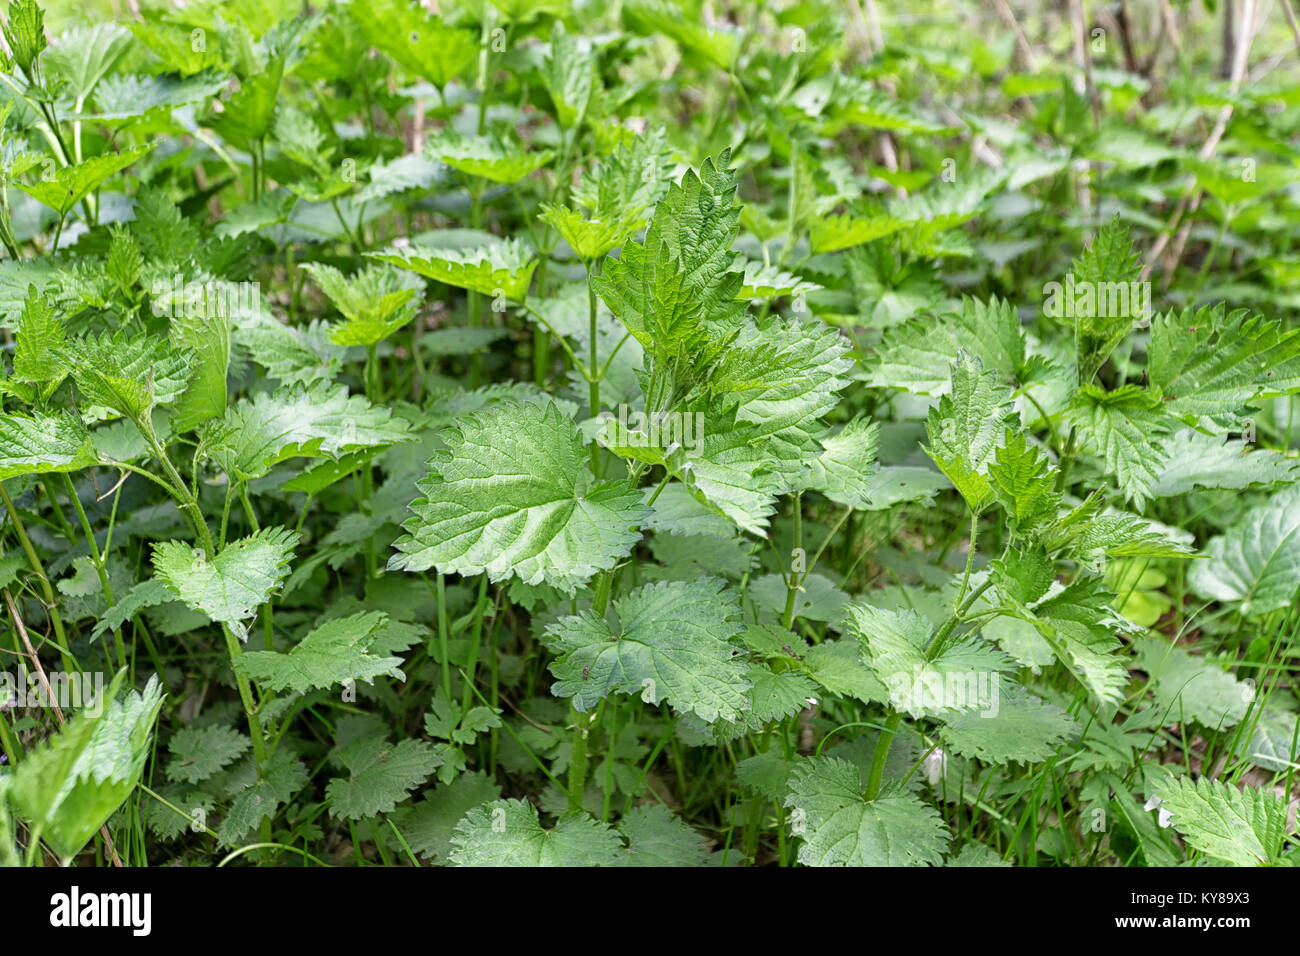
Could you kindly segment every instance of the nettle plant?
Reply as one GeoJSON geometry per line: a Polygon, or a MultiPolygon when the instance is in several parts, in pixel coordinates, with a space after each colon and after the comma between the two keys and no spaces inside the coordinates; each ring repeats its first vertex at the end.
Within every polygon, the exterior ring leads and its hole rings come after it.
{"type": "MultiPolygon", "coordinates": [[[[989,268],[982,294],[950,295],[942,264],[978,258],[976,222],[1039,185],[1044,204],[1077,193],[1070,162],[1104,148],[1057,118],[1082,114],[1071,84],[1018,75],[1017,97],[1061,97],[1035,118],[1048,158],[999,126],[1005,164],[937,152],[958,131],[891,47],[865,72],[844,67],[834,17],[817,4],[793,5],[773,27],[757,4],[733,27],[657,0],[625,3],[617,32],[551,4],[495,3],[436,17],[403,0],[328,5],[313,12],[202,8],[77,29],[48,45],[39,5],[17,0],[5,17],[0,304],[11,352],[0,381],[0,583],[22,698],[0,706],[0,863],[72,861],[93,845],[97,861],[513,865],[906,865],[1294,863],[1287,809],[1298,731],[1285,679],[1300,575],[1300,502],[1289,432],[1258,448],[1256,413],[1300,393],[1300,333],[1257,313],[1175,296],[1156,308],[1126,206],[1066,231],[1059,256],[1047,249],[1024,282],[989,268]],[[663,56],[710,90],[704,114],[683,119],[663,56]],[[877,133],[939,174],[871,162],[877,133]],[[60,703],[60,687],[109,671],[96,699],[60,703]]],[[[937,77],[952,66],[913,50],[937,77]]]]}

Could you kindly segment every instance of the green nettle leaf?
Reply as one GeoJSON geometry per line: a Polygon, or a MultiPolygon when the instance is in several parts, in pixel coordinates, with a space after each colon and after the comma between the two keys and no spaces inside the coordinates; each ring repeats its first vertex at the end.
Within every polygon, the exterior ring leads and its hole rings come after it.
{"type": "Polygon", "coordinates": [[[545,165],[555,155],[549,150],[530,153],[512,144],[496,139],[484,137],[466,137],[448,128],[430,137],[425,148],[426,154],[467,175],[506,185],[515,183],[545,165]]]}
{"type": "Polygon", "coordinates": [[[179,541],[162,542],[155,545],[152,560],[155,573],[189,607],[204,614],[213,621],[225,625],[242,640],[247,640],[247,622],[288,574],[292,550],[300,538],[297,533],[281,528],[265,528],[247,537],[228,544],[210,560],[198,549],[179,541]]]}
{"type": "Polygon", "coordinates": [[[1222,304],[1157,315],[1152,321],[1148,371],[1152,387],[1163,394],[1165,412],[1195,426],[1200,415],[1231,422],[1244,414],[1248,403],[1263,397],[1288,394],[1300,390],[1300,329],[1285,330],[1281,323],[1240,310],[1230,312],[1222,304]]]}
{"type": "MultiPolygon", "coordinates": [[[[182,79],[171,74],[160,76],[146,76],[127,74],[115,74],[104,77],[98,84],[93,97],[97,109],[92,115],[94,119],[112,125],[123,125],[146,116],[156,109],[160,115],[167,115],[177,108],[203,103],[226,88],[230,77],[210,70],[204,71],[200,67],[193,71],[199,74],[182,79]]],[[[185,51],[189,50],[191,44],[187,34],[184,43],[185,51]]],[[[143,25],[132,22],[131,27],[134,31],[143,25]]]]}
{"type": "Polygon", "coordinates": [[[118,602],[105,610],[96,622],[91,633],[91,640],[98,640],[107,632],[121,627],[137,613],[145,608],[154,607],[174,600],[174,596],[169,587],[162,581],[152,578],[137,583],[127,594],[117,594],[118,602]]]}
{"type": "Polygon", "coordinates": [[[1121,624],[1108,604],[1113,596],[1099,577],[1081,577],[1058,593],[1036,604],[1027,618],[1065,666],[1099,701],[1118,703],[1128,678],[1122,660],[1114,653],[1121,645],[1115,634],[1121,624]]]}
{"type": "Polygon", "coordinates": [[[879,423],[856,418],[835,434],[821,439],[822,452],[808,463],[807,487],[822,493],[833,501],[854,509],[867,508],[871,503],[869,480],[874,471],[879,438],[879,423]]]}
{"type": "Polygon", "coordinates": [[[994,495],[1012,522],[1012,529],[1020,534],[1029,534],[1046,522],[1055,519],[1062,497],[1055,489],[1057,471],[1042,451],[1031,445],[1023,432],[1008,433],[1003,444],[995,450],[994,461],[989,464],[988,471],[994,495]]]}
{"type": "Polygon", "coordinates": [[[370,258],[406,269],[437,281],[495,298],[500,296],[517,302],[525,299],[537,261],[529,250],[518,240],[512,239],[466,249],[408,247],[382,253],[366,253],[370,258]]]}
{"type": "Polygon", "coordinates": [[[1184,838],[1190,848],[1201,852],[1213,860],[1232,866],[1260,866],[1278,862],[1286,841],[1287,805],[1281,798],[1249,786],[1242,791],[1224,782],[1202,777],[1194,783],[1185,777],[1169,780],[1157,789],[1162,808],[1171,814],[1171,824],[1184,838]]]}
{"type": "Polygon", "coordinates": [[[737,183],[735,169],[729,169],[730,151],[726,149],[715,162],[706,159],[698,174],[691,170],[657,204],[644,241],[625,244],[619,259],[607,259],[603,274],[592,278],[592,287],[639,342],[662,365],[702,368],[720,349],[707,325],[717,323],[726,331],[743,312],[743,305],[736,301],[744,279],[730,250],[738,231],[739,207],[735,198],[737,183]]]}
{"type": "Polygon", "coordinates": [[[164,695],[156,677],[150,679],[143,693],[129,692],[123,699],[115,699],[124,674],[119,673],[107,691],[42,747],[29,753],[15,770],[8,784],[8,798],[17,815],[28,822],[66,861],[79,852],[133,791],[150,752],[149,741],[164,695]]]}
{"type": "Polygon", "coordinates": [[[1078,723],[1062,710],[1037,698],[1011,680],[998,682],[995,698],[987,711],[967,711],[950,718],[939,732],[945,751],[997,764],[1012,762],[1039,762],[1051,756],[1062,744],[1072,741],[1079,733],[1078,723]]]}
{"type": "Polygon", "coordinates": [[[1200,657],[1196,657],[1160,638],[1142,636],[1137,643],[1138,659],[1136,665],[1148,675],[1151,690],[1163,713],[1180,722],[1191,720],[1216,730],[1233,727],[1246,717],[1254,696],[1253,685],[1238,681],[1220,668],[1200,657]]]}
{"type": "Polygon", "coordinates": [[[376,0],[349,8],[349,13],[356,21],[366,42],[390,57],[404,69],[427,80],[439,89],[445,88],[450,81],[470,67],[478,57],[480,48],[479,37],[472,31],[450,27],[430,18],[419,5],[401,0],[376,0]]]}
{"type": "Polygon", "coordinates": [[[327,323],[317,320],[298,328],[286,325],[267,312],[258,312],[240,320],[234,331],[235,341],[250,353],[255,361],[267,370],[267,374],[287,385],[332,381],[341,366],[345,348],[329,342],[330,329],[327,323]]]}
{"type": "Polygon", "coordinates": [[[442,739],[457,745],[471,745],[480,733],[501,726],[499,710],[485,706],[478,706],[462,710],[461,705],[447,697],[444,692],[438,691],[431,703],[431,709],[425,716],[424,725],[426,733],[433,737],[442,739]]]}
{"type": "Polygon", "coordinates": [[[496,800],[470,810],[457,825],[452,835],[451,863],[458,866],[561,867],[578,866],[617,866],[622,846],[617,834],[609,827],[584,813],[571,813],[561,817],[553,829],[547,830],[541,826],[537,808],[524,800],[496,800]]]}
{"type": "Polygon", "coordinates": [[[107,153],[72,166],[62,167],[56,170],[52,178],[29,185],[21,183],[15,184],[34,199],[54,210],[60,218],[65,217],[72,208],[111,177],[144,156],[152,149],[152,145],[143,145],[126,149],[119,153],[107,153]]]}
{"type": "Polygon", "coordinates": [[[794,274],[779,270],[773,265],[764,265],[760,262],[751,261],[746,264],[742,286],[736,295],[739,299],[748,301],[800,296],[817,291],[823,287],[816,283],[802,279],[794,274]]]}
{"type": "Polygon", "coordinates": [[[404,740],[394,745],[381,737],[367,736],[338,747],[332,754],[346,768],[348,776],[332,778],[326,788],[326,798],[330,805],[330,815],[338,819],[357,820],[392,811],[439,766],[440,761],[429,741],[404,740]]]}
{"type": "Polygon", "coordinates": [[[946,393],[951,387],[950,367],[953,356],[963,350],[978,359],[984,370],[995,373],[1000,382],[1009,383],[1022,379],[1028,363],[1026,339],[1014,306],[1009,302],[995,298],[987,302],[963,296],[960,308],[955,312],[914,321],[888,329],[879,348],[877,361],[872,370],[870,383],[878,387],[902,389],[918,394],[939,395],[946,393]]]}
{"type": "Polygon", "coordinates": [[[1228,532],[1211,539],[1204,550],[1211,560],[1195,562],[1191,570],[1190,585],[1201,597],[1236,604],[1241,615],[1251,619],[1291,606],[1300,583],[1300,486],[1292,486],[1244,514],[1228,532]]]}
{"type": "Polygon", "coordinates": [[[186,28],[165,23],[150,21],[129,21],[126,25],[140,42],[164,62],[167,68],[178,73],[183,77],[189,77],[221,62],[221,55],[216,44],[206,44],[197,50],[191,31],[186,28]]]}
{"type": "Polygon", "coordinates": [[[230,363],[232,327],[229,313],[223,309],[211,314],[197,315],[185,310],[172,319],[170,339],[174,349],[193,356],[192,371],[189,385],[176,403],[176,411],[172,423],[173,430],[178,433],[189,431],[210,420],[222,416],[227,409],[228,395],[227,381],[230,363]]]}
{"type": "Polygon", "coordinates": [[[54,307],[39,293],[34,285],[29,285],[16,337],[13,367],[13,380],[37,386],[35,397],[42,402],[48,400],[70,372],[70,366],[64,351],[67,339],[62,321],[57,317],[54,307]]]}
{"type": "Polygon", "coordinates": [[[1073,295],[1073,302],[1058,303],[1066,308],[1055,309],[1050,298],[1046,307],[1055,314],[1074,315],[1077,366],[1080,385],[1088,385],[1122,338],[1128,334],[1136,320],[1147,318],[1150,310],[1149,291],[1143,296],[1138,279],[1140,266],[1127,228],[1118,216],[1101,228],[1090,246],[1072,264],[1070,272],[1072,279],[1064,288],[1055,290],[1056,297],[1073,295]]]}
{"type": "Polygon", "coordinates": [[[86,402],[104,407],[135,422],[144,422],[154,407],[173,403],[184,394],[193,373],[195,356],[191,349],[173,349],[166,340],[148,334],[131,337],[124,331],[72,340],[66,349],[73,377],[86,402]]]}
{"type": "MultiPolygon", "coordinates": [[[[400,658],[383,654],[392,648],[388,633],[393,626],[383,612],[365,612],[329,621],[314,629],[287,653],[268,651],[244,652],[235,662],[236,669],[258,683],[275,691],[304,692],[354,681],[373,683],[375,678],[386,675],[404,681],[400,658]]],[[[408,644],[417,638],[412,632],[407,639],[408,644]]]]}
{"type": "Polygon", "coordinates": [[[967,843],[956,855],[949,858],[944,865],[948,867],[993,867],[998,868],[1013,866],[1010,862],[1004,859],[993,849],[983,844],[975,843],[967,843]]]}
{"type": "Polygon", "coordinates": [[[32,417],[0,416],[0,480],[21,475],[77,471],[96,463],[98,459],[90,434],[78,419],[66,413],[47,415],[38,412],[32,417]]]}
{"type": "Polygon", "coordinates": [[[622,244],[639,229],[647,223],[645,210],[634,207],[609,214],[607,218],[587,218],[580,212],[565,206],[542,203],[542,220],[553,227],[582,260],[594,261],[622,244]]]}
{"type": "Polygon", "coordinates": [[[23,71],[30,71],[32,64],[48,46],[45,35],[44,12],[37,0],[14,0],[9,5],[6,19],[3,25],[3,32],[14,61],[23,71]]]}
{"type": "Polygon", "coordinates": [[[858,640],[826,641],[809,649],[803,657],[811,677],[824,688],[834,694],[855,698],[865,703],[886,703],[889,699],[889,693],[870,666],[864,662],[858,640]]]}
{"type": "Polygon", "coordinates": [[[403,525],[408,534],[396,540],[389,568],[419,572],[435,566],[441,572],[469,575],[487,572],[493,582],[516,575],[529,584],[544,582],[571,593],[598,571],[608,569],[640,540],[639,524],[648,516],[639,492],[624,480],[595,481],[586,465],[587,457],[578,428],[550,401],[543,407],[529,403],[503,402],[492,408],[468,415],[460,425],[443,433],[447,448],[436,453],[429,463],[430,473],[418,484],[423,496],[410,504],[414,516],[403,525]]]}
{"type": "Polygon", "coordinates": [[[1032,604],[1045,595],[1055,578],[1054,563],[1042,549],[1034,548],[1019,549],[1009,548],[1004,556],[993,560],[990,565],[996,584],[1007,597],[1019,604],[1032,604]]]}
{"type": "Polygon", "coordinates": [[[634,215],[640,217],[662,199],[672,184],[671,177],[673,165],[665,131],[661,127],[636,136],[620,127],[617,145],[595,165],[582,173],[571,191],[574,204],[593,212],[604,221],[634,215]]]}
{"type": "Polygon", "coordinates": [[[1206,435],[1192,429],[1182,429],[1167,437],[1162,444],[1163,462],[1150,492],[1157,497],[1171,497],[1184,494],[1199,488],[1243,489],[1251,487],[1294,483],[1300,476],[1300,462],[1268,449],[1254,448],[1243,439],[1206,435]]]}
{"type": "Polygon", "coordinates": [[[1170,421],[1158,396],[1138,386],[1127,385],[1109,393],[1095,386],[1086,385],[1075,393],[1071,410],[1071,420],[1079,428],[1087,447],[1104,457],[1108,472],[1114,475],[1125,496],[1140,508],[1151,493],[1165,459],[1159,442],[1168,432],[1170,421]]]}
{"type": "Polygon", "coordinates": [[[127,29],[115,23],[98,23],[84,27],[75,27],[60,35],[45,59],[45,65],[69,83],[67,93],[80,103],[124,55],[130,47],[131,35],[127,29]]]}
{"type": "Polygon", "coordinates": [[[978,361],[960,352],[951,374],[951,393],[942,396],[936,406],[931,408],[926,423],[929,445],[924,450],[960,493],[970,508],[978,513],[994,502],[995,494],[987,472],[996,448],[1017,421],[1008,390],[998,384],[993,373],[984,373],[978,361]]]}
{"type": "MultiPolygon", "coordinates": [[[[938,281],[936,269],[928,260],[900,261],[887,243],[872,243],[850,249],[844,258],[858,305],[858,314],[864,325],[874,328],[888,328],[897,326],[916,316],[938,311],[945,296],[945,287],[938,281]]],[[[936,380],[935,388],[947,388],[946,373],[949,356],[944,356],[938,367],[941,381],[936,380]]],[[[1000,309],[988,311],[999,320],[1006,318],[1000,309]]],[[[957,316],[968,314],[965,301],[957,316]]],[[[969,343],[967,349],[978,348],[983,343],[969,343]]],[[[945,322],[939,329],[948,327],[945,322]]]]}
{"type": "Polygon", "coordinates": [[[927,651],[934,631],[930,622],[912,608],[899,611],[885,610],[856,602],[848,606],[848,630],[860,641],[862,658],[888,690],[891,706],[916,718],[929,716],[947,719],[954,714],[985,711],[995,706],[993,699],[1000,672],[1012,669],[1012,662],[991,644],[969,635],[946,644],[936,658],[929,658],[927,651]]]}
{"type": "Polygon", "coordinates": [[[263,765],[259,776],[250,758],[238,766],[248,771],[237,777],[230,792],[234,794],[234,798],[218,830],[219,839],[226,846],[236,845],[265,819],[273,818],[278,808],[287,803],[301,790],[308,780],[308,770],[287,745],[282,744],[263,765]]]}
{"type": "Polygon", "coordinates": [[[500,798],[500,786],[481,771],[462,773],[449,783],[426,791],[422,799],[397,821],[400,829],[414,853],[445,862],[452,852],[451,838],[456,825],[471,809],[500,798]]]}
{"type": "Polygon", "coordinates": [[[240,756],[250,748],[252,742],[248,736],[223,725],[214,725],[200,728],[185,727],[177,731],[168,743],[168,750],[171,755],[166,772],[168,780],[175,782],[198,783],[209,778],[240,756]]]}
{"type": "Polygon", "coordinates": [[[737,602],[719,579],[705,578],[688,582],[662,582],[645,586],[613,602],[619,623],[617,629],[590,610],[561,620],[547,628],[544,641],[556,657],[550,668],[557,679],[551,692],[570,699],[577,710],[586,712],[611,693],[637,694],[653,705],[665,700],[681,713],[693,712],[706,722],[740,719],[750,706],[746,693],[751,688],[743,661],[731,639],[742,630],[737,602]]]}
{"type": "Polygon", "coordinates": [[[949,841],[949,834],[938,812],[912,793],[887,785],[872,800],[864,797],[858,769],[846,760],[830,757],[811,757],[795,763],[784,805],[792,809],[792,830],[801,840],[798,855],[800,863],[810,866],[913,866],[940,865],[949,841]]]}
{"type": "Polygon", "coordinates": [[[618,830],[629,843],[621,865],[639,867],[677,867],[710,865],[710,853],[702,836],[671,813],[666,807],[656,804],[647,804],[634,808],[619,821],[618,830]]]}
{"type": "Polygon", "coordinates": [[[330,265],[305,262],[304,267],[347,321],[334,328],[330,336],[331,343],[346,346],[372,346],[387,338],[412,320],[418,308],[423,282],[393,268],[374,266],[364,269],[349,278],[330,265]]]}
{"type": "Polygon", "coordinates": [[[246,481],[265,476],[274,465],[294,457],[337,457],[359,449],[391,445],[411,440],[410,429],[406,420],[393,417],[390,409],[372,405],[361,395],[349,395],[345,387],[320,384],[309,387],[297,385],[242,400],[231,406],[221,420],[211,424],[203,434],[207,454],[233,478],[246,481]]]}
{"type": "Polygon", "coordinates": [[[867,243],[888,236],[905,228],[908,223],[897,217],[883,213],[866,217],[843,215],[820,218],[813,223],[810,236],[810,248],[816,254],[837,252],[867,243]]]}
{"type": "Polygon", "coordinates": [[[930,501],[937,492],[950,488],[951,484],[943,474],[929,467],[885,466],[877,469],[866,481],[866,496],[870,503],[868,509],[873,511],[886,510],[897,504],[915,501],[930,501]]]}
{"type": "Polygon", "coordinates": [[[1041,533],[1041,543],[1052,553],[1060,552],[1083,562],[1095,562],[1099,556],[1116,557],[1176,557],[1190,554],[1193,538],[1190,533],[1153,522],[1130,513],[1112,510],[1099,512],[1098,497],[1093,497],[1062,517],[1052,526],[1041,533]]]}
{"type": "Polygon", "coordinates": [[[633,0],[625,5],[624,11],[631,24],[649,35],[661,34],[671,38],[683,49],[720,70],[729,71],[741,44],[738,32],[721,27],[712,28],[684,16],[681,8],[665,0],[633,0]]]}
{"type": "Polygon", "coordinates": [[[563,128],[571,128],[584,117],[591,99],[597,64],[597,59],[589,46],[585,46],[566,32],[562,21],[556,19],[550,35],[550,52],[544,61],[540,71],[543,82],[553,102],[558,120],[563,128]]]}
{"type": "Polygon", "coordinates": [[[241,77],[239,89],[223,105],[223,109],[210,120],[212,127],[226,140],[239,148],[251,151],[267,138],[273,127],[288,51],[284,50],[272,57],[254,74],[241,77]]]}

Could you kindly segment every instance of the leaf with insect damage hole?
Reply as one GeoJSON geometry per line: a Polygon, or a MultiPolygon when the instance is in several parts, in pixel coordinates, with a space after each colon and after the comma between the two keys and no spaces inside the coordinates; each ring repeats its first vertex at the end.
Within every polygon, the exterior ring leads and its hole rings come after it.
{"type": "Polygon", "coordinates": [[[445,88],[450,81],[470,67],[478,57],[480,48],[478,36],[472,31],[452,27],[429,15],[417,5],[398,0],[373,0],[349,9],[349,14],[357,23],[366,42],[388,56],[409,73],[427,80],[439,89],[445,88]]]}

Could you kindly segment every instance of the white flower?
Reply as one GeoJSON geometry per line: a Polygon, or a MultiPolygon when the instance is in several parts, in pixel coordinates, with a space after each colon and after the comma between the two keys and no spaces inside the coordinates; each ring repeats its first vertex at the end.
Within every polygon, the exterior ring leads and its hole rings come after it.
{"type": "Polygon", "coordinates": [[[936,748],[925,757],[924,764],[930,785],[937,785],[943,777],[946,770],[946,755],[940,748],[936,748]]]}
{"type": "Polygon", "coordinates": [[[1170,827],[1173,815],[1169,810],[1161,806],[1162,802],[1161,798],[1155,795],[1149,797],[1144,805],[1143,809],[1147,811],[1158,809],[1158,823],[1159,827],[1164,828],[1170,827]]]}

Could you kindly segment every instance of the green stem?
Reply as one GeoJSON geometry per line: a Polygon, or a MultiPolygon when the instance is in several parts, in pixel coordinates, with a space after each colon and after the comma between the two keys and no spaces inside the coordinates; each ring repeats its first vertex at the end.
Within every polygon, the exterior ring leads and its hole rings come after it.
{"type": "MultiPolygon", "coordinates": [[[[111,607],[117,604],[105,566],[105,560],[99,549],[91,526],[70,475],[64,472],[63,476],[65,488],[69,495],[87,540],[92,559],[107,605],[111,607]]],[[[123,668],[127,666],[124,642],[120,627],[114,627],[113,631],[118,662],[118,666],[123,668]]]]}
{"type": "MultiPolygon", "coordinates": [[[[582,800],[585,789],[588,755],[588,742],[589,730],[594,720],[570,703],[570,719],[574,728],[568,787],[571,809],[582,810],[582,800]]],[[[597,581],[593,601],[593,610],[601,619],[605,615],[612,589],[614,569],[603,573],[597,581]]]]}
{"type": "Polygon", "coordinates": [[[895,736],[903,718],[902,712],[891,712],[881,732],[874,749],[864,796],[867,801],[873,800],[879,793],[888,756],[895,736]]]}
{"type": "Polygon", "coordinates": [[[64,668],[70,673],[79,673],[80,669],[68,643],[54,593],[41,561],[33,546],[17,509],[8,493],[3,481],[0,481],[0,497],[8,513],[23,550],[32,569],[38,577],[48,615],[55,633],[55,637],[62,659],[64,668]]]}
{"type": "Polygon", "coordinates": [[[450,664],[448,646],[448,622],[446,606],[445,576],[440,572],[437,577],[438,629],[438,636],[444,694],[449,702],[452,698],[450,672],[450,664]]]}

